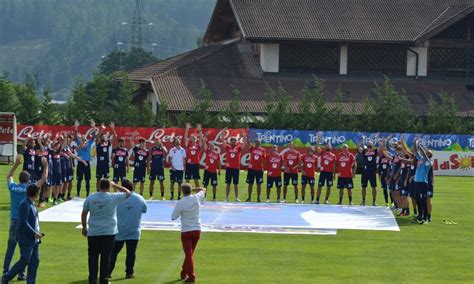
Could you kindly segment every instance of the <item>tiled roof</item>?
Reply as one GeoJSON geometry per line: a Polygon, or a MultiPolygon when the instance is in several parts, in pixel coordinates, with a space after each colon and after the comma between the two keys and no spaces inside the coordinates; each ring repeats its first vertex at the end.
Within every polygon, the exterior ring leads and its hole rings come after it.
{"type": "MultiPolygon", "coordinates": [[[[192,110],[200,98],[197,91],[204,81],[213,94],[213,99],[210,111],[222,111],[227,107],[232,98],[232,92],[236,89],[240,91],[241,112],[260,113],[266,112],[267,97],[266,92],[269,86],[276,88],[281,84],[292,98],[291,106],[294,111],[298,111],[298,105],[302,97],[302,90],[307,82],[312,82],[312,76],[303,74],[279,74],[271,75],[261,72],[257,55],[252,50],[251,45],[244,41],[230,41],[224,44],[212,45],[203,48],[196,52],[194,61],[191,54],[179,60],[173,59],[172,67],[163,69],[151,76],[151,80],[160,101],[166,102],[169,111],[179,111],[192,110]]],[[[474,115],[474,94],[467,92],[465,82],[438,81],[427,79],[400,78],[391,80],[399,91],[405,91],[410,100],[413,109],[420,113],[427,111],[429,96],[445,91],[455,94],[455,99],[461,113],[465,115],[474,115]]],[[[345,101],[342,105],[346,113],[362,112],[364,105],[364,100],[371,97],[375,81],[381,82],[383,78],[370,78],[343,76],[320,77],[325,81],[325,91],[324,96],[329,108],[335,107],[337,103],[334,95],[339,86],[344,92],[345,101]]]]}
{"type": "Polygon", "coordinates": [[[312,40],[335,41],[367,41],[390,42],[413,42],[423,35],[441,25],[474,4],[474,0],[217,0],[221,1],[229,1],[244,38],[250,40],[254,39],[265,40],[312,40]]]}

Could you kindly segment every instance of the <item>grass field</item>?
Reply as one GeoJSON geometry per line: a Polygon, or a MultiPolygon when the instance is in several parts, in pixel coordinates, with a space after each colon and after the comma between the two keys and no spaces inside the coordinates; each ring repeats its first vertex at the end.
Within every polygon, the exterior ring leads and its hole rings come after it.
{"type": "MultiPolygon", "coordinates": [[[[435,197],[433,201],[433,222],[427,225],[410,225],[411,218],[398,218],[401,232],[337,230],[337,236],[249,234],[241,233],[203,233],[195,257],[197,281],[205,283],[345,283],[390,282],[419,283],[474,282],[474,177],[437,177],[435,181],[435,197]],[[454,219],[459,225],[442,225],[442,219],[454,219]]],[[[37,283],[87,283],[87,242],[73,223],[41,223],[41,229],[46,235],[40,247],[41,258],[37,283]]],[[[124,280],[124,250],[119,257],[112,281],[119,283],[174,283],[178,278],[183,256],[178,232],[144,231],[138,248],[135,279],[124,280]]],[[[9,195],[4,181],[0,186],[0,255],[3,259],[8,236],[9,212],[9,195]]],[[[217,193],[219,201],[224,198],[223,176],[217,193]]],[[[360,204],[360,187],[356,186],[354,193],[355,204],[360,204]]],[[[9,166],[1,165],[0,176],[5,180],[9,166]]],[[[243,183],[240,190],[242,198],[247,196],[243,183]]],[[[336,202],[337,194],[332,194],[331,203],[336,202]]],[[[382,205],[383,196],[380,191],[378,201],[382,205]]],[[[291,201],[293,195],[291,190],[288,195],[291,201]]],[[[273,192],[272,200],[276,199],[273,192]]]]}

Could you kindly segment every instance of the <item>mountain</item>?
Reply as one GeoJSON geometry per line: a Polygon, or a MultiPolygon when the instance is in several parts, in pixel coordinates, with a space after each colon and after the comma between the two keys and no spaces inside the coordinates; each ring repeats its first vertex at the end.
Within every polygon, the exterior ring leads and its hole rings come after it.
{"type": "MultiPolygon", "coordinates": [[[[136,0],[6,0],[0,2],[0,73],[7,72],[13,81],[23,81],[27,74],[35,76],[41,86],[49,86],[56,92],[70,89],[76,77],[81,76],[88,80],[103,56],[118,48],[131,48],[131,27],[130,23],[133,19],[136,0]],[[118,46],[118,42],[125,43],[118,46]]],[[[154,55],[162,59],[196,48],[197,37],[203,37],[216,0],[139,0],[141,16],[143,20],[142,31],[142,47],[146,50],[153,51],[154,55]]]]}

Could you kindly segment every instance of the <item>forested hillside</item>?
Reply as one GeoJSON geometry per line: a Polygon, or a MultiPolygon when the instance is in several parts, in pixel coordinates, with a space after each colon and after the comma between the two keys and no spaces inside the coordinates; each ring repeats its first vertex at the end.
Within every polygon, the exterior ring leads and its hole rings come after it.
{"type": "MultiPolygon", "coordinates": [[[[130,25],[122,22],[130,21],[134,14],[135,0],[0,0],[0,73],[7,72],[13,81],[23,81],[28,73],[36,78],[41,86],[50,86],[54,92],[68,93],[63,91],[72,87],[76,77],[81,76],[85,79],[89,79],[102,58],[117,48],[130,48],[127,43],[130,42],[130,25]],[[123,45],[116,44],[123,41],[123,45]]],[[[143,48],[154,53],[158,58],[165,58],[195,48],[197,38],[204,34],[216,0],[140,0],[141,14],[145,21],[152,24],[143,26],[143,48]]]]}

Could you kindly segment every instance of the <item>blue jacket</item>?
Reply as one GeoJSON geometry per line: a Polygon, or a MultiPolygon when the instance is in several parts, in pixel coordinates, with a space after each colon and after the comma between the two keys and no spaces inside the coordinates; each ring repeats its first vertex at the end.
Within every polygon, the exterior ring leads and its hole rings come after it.
{"type": "Polygon", "coordinates": [[[27,197],[19,204],[19,212],[17,236],[18,243],[20,244],[32,246],[38,242],[35,237],[35,233],[39,230],[39,224],[38,213],[36,208],[33,202],[27,197]]]}

